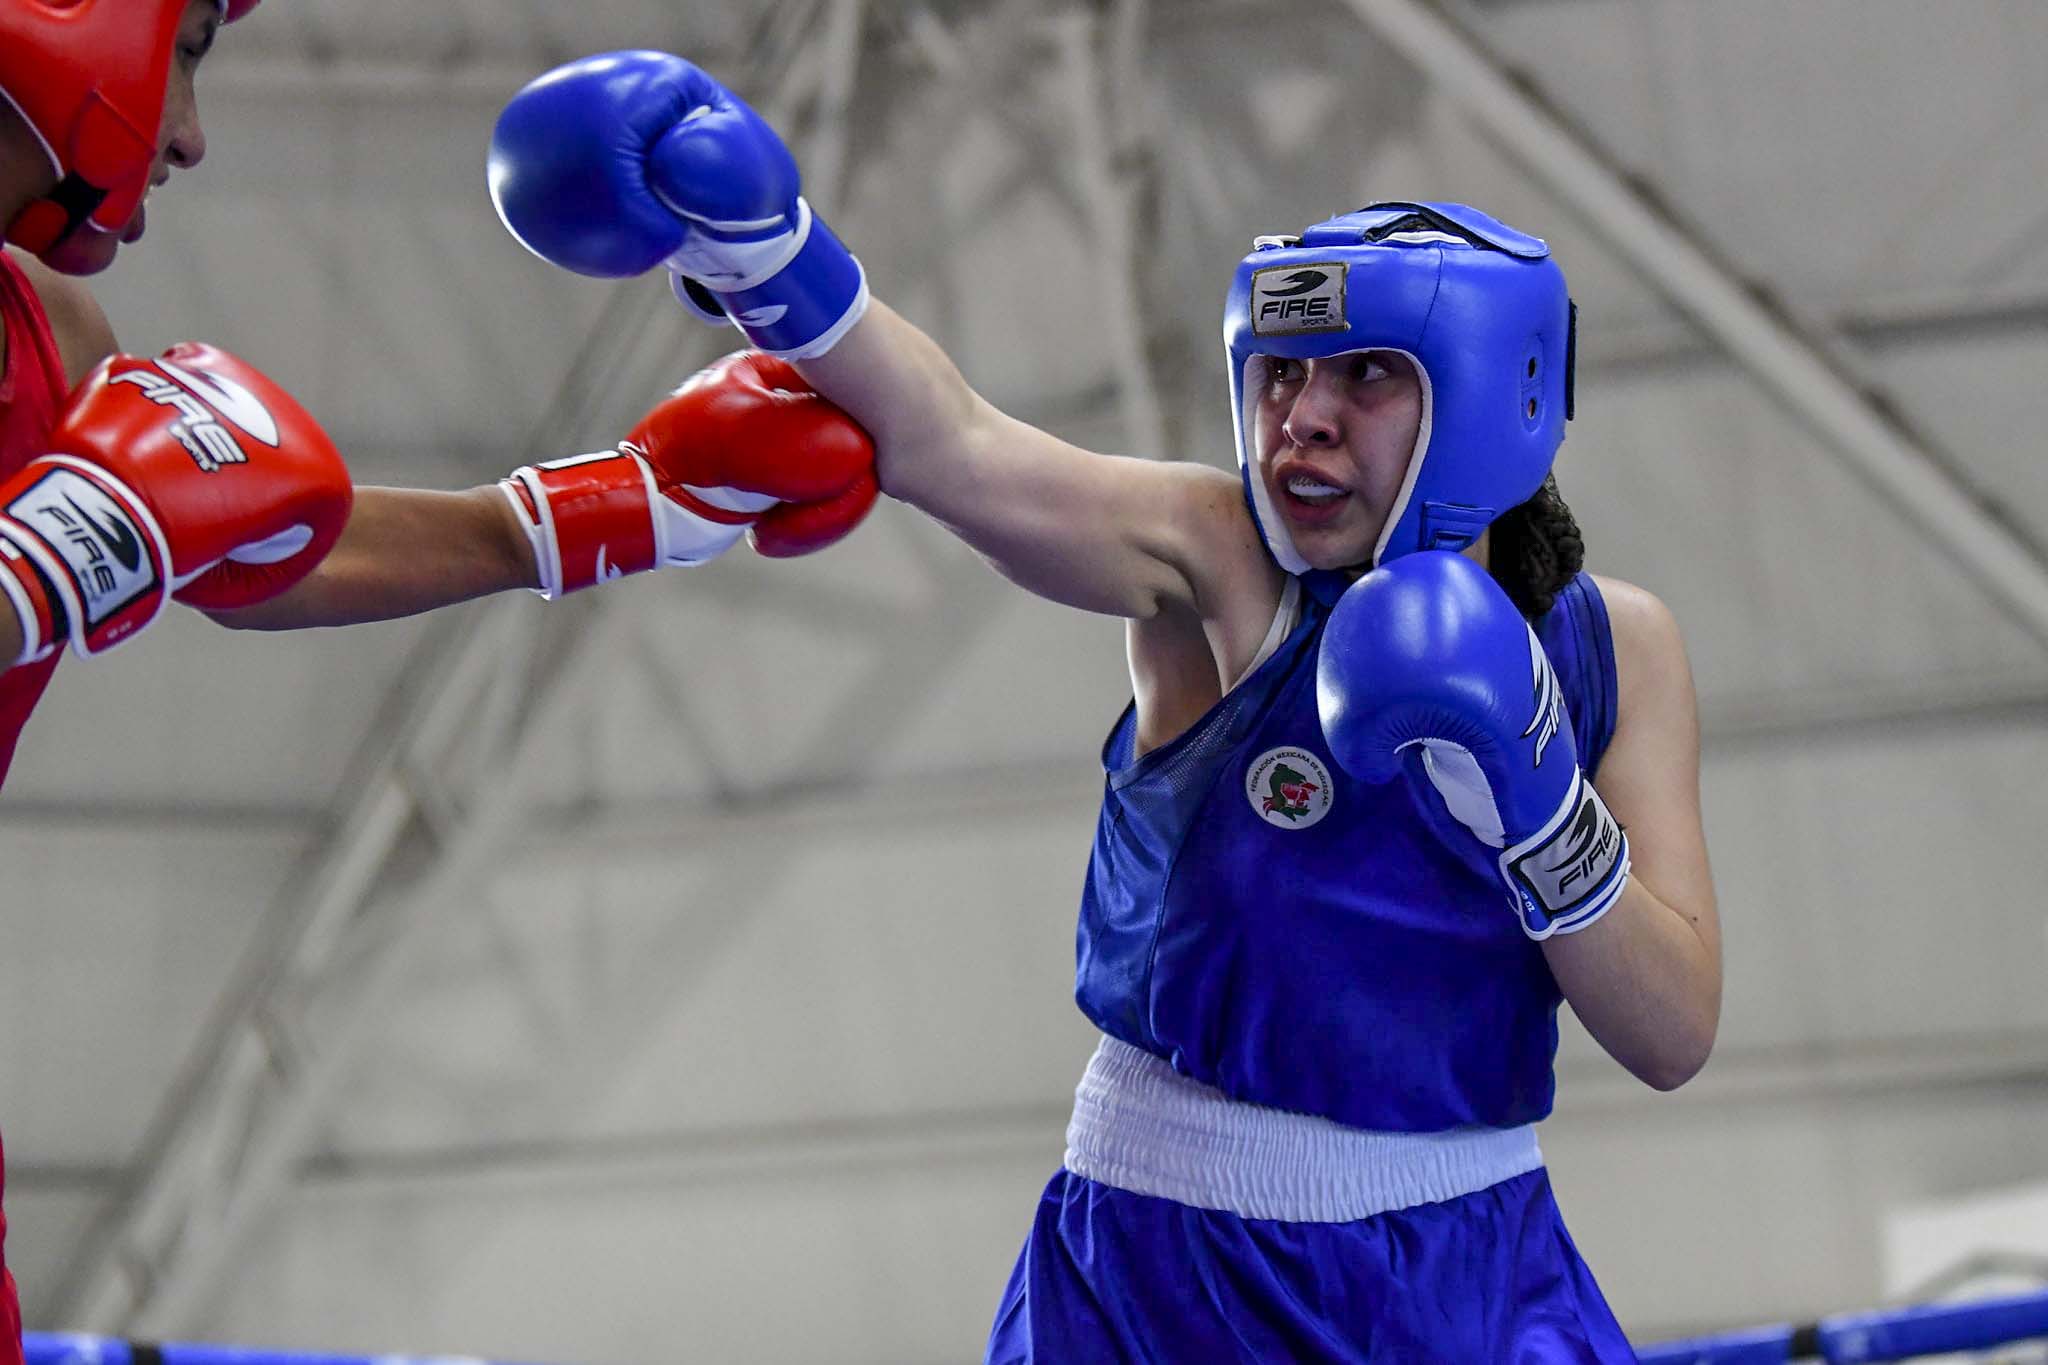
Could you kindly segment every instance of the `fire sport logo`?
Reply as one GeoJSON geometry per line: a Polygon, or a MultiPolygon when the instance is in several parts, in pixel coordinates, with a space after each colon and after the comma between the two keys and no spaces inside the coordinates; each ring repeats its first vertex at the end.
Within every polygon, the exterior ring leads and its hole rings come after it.
{"type": "Polygon", "coordinates": [[[144,535],[133,513],[94,479],[74,468],[60,465],[47,471],[5,506],[4,514],[32,529],[52,551],[73,588],[88,627],[95,629],[160,585],[156,562],[145,550],[144,535]]]}
{"type": "Polygon", "coordinates": [[[1288,265],[1269,267],[1253,272],[1250,312],[1254,335],[1265,336],[1341,331],[1348,326],[1345,304],[1346,265],[1338,261],[1308,265],[1288,265]]]}
{"type": "Polygon", "coordinates": [[[183,446],[201,471],[211,474],[228,465],[247,464],[248,457],[235,435],[219,419],[226,418],[255,440],[274,449],[281,442],[276,422],[259,398],[246,387],[224,375],[190,369],[160,358],[154,364],[111,374],[109,382],[136,385],[144,398],[178,414],[168,431],[183,446]]]}
{"type": "Polygon", "coordinates": [[[1522,851],[1504,855],[1507,870],[1550,919],[1565,919],[1590,898],[1596,897],[1609,883],[1624,853],[1625,840],[1621,829],[1590,783],[1576,777],[1570,812],[1545,839],[1522,851]]]}
{"type": "Polygon", "coordinates": [[[1315,825],[1330,812],[1334,795],[1329,769],[1313,754],[1299,747],[1283,747],[1267,751],[1252,762],[1246,770],[1245,793],[1251,807],[1265,823],[1284,829],[1303,829],[1315,825]]]}

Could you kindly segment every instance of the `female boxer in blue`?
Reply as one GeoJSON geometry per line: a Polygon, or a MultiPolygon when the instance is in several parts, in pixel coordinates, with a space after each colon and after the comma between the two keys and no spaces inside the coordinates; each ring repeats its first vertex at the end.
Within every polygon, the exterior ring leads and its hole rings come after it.
{"type": "Polygon", "coordinates": [[[521,92],[499,122],[492,187],[507,225],[541,256],[589,274],[628,275],[666,263],[686,304],[787,358],[874,434],[884,489],[936,517],[1031,592],[1126,619],[1135,700],[1108,738],[1104,806],[1080,916],[1077,1001],[1105,1036],[1078,1089],[1065,1166],[1051,1181],[998,1312],[987,1355],[998,1362],[1612,1362],[1634,1357],[1557,1214],[1531,1126],[1550,1112],[1560,999],[1625,1067],[1658,1089],[1680,1085],[1705,1062],[1719,1019],[1719,934],[1700,821],[1695,693],[1672,616],[1644,590],[1580,573],[1577,534],[1548,477],[1570,407],[1572,316],[1562,276],[1543,243],[1458,204],[1380,204],[1256,246],[1232,281],[1225,323],[1241,480],[1208,466],[1092,455],[1003,415],[975,394],[930,339],[868,295],[862,269],[802,201],[789,153],[753,112],[687,61],[626,52],[573,63],[521,92]]]}

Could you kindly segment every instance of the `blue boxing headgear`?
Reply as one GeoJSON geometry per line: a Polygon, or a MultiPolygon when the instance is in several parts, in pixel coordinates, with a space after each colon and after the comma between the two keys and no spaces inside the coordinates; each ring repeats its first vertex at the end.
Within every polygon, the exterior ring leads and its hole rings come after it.
{"type": "Polygon", "coordinates": [[[1263,356],[1305,360],[1371,350],[1400,352],[1416,365],[1424,399],[1420,431],[1403,486],[1371,557],[1372,566],[1421,549],[1464,549],[1504,512],[1535,495],[1551,468],[1571,410],[1575,310],[1546,243],[1458,203],[1386,202],[1311,226],[1297,237],[1260,237],[1233,276],[1224,322],[1239,459],[1246,496],[1266,544],[1282,568],[1295,575],[1309,571],[1269,499],[1252,446],[1257,383],[1250,370],[1263,356]]]}

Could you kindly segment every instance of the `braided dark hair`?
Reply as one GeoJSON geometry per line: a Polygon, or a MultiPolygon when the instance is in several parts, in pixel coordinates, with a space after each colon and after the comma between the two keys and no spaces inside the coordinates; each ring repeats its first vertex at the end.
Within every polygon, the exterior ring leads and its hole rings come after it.
{"type": "Polygon", "coordinates": [[[1508,510],[1492,524],[1489,555],[1490,573],[1526,618],[1535,619],[1550,611],[1557,593],[1582,570],[1585,545],[1577,522],[1550,475],[1533,498],[1508,510]]]}

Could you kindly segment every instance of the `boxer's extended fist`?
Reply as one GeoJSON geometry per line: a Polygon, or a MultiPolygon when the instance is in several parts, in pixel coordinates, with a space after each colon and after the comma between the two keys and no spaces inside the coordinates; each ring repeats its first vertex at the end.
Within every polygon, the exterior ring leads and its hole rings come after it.
{"type": "Polygon", "coordinates": [[[799,359],[822,355],[866,310],[867,292],[861,267],[801,197],[796,163],[774,130],[730,90],[683,58],[652,51],[622,51],[585,58],[548,73],[518,93],[499,117],[489,155],[489,184],[501,218],[519,240],[543,259],[581,273],[607,277],[632,276],[665,264],[676,277],[679,297],[707,319],[735,321],[757,346],[775,356],[799,359]]]}
{"type": "Polygon", "coordinates": [[[17,663],[40,657],[68,637],[82,656],[101,652],[127,639],[156,617],[168,593],[201,608],[233,608],[266,600],[294,585],[331,549],[346,523],[354,493],[347,470],[322,430],[285,391],[239,359],[209,346],[185,342],[152,361],[119,354],[104,361],[71,397],[42,455],[0,485],[0,591],[22,619],[24,650],[17,663]]]}
{"type": "Polygon", "coordinates": [[[542,596],[551,598],[601,581],[668,565],[694,565],[715,557],[747,533],[761,554],[787,558],[820,549],[849,534],[867,514],[878,496],[872,443],[851,417],[811,390],[791,366],[755,351],[725,357],[691,378],[644,417],[617,449],[520,468],[501,484],[533,546],[542,596]]]}

